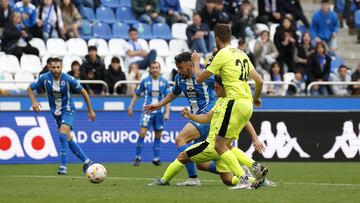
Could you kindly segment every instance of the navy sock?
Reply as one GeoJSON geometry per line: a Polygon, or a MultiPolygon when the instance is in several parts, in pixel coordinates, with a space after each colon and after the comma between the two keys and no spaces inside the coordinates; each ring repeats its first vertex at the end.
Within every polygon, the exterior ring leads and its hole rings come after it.
{"type": "Polygon", "coordinates": [[[84,162],[88,160],[90,159],[86,156],[86,155],[81,148],[78,143],[74,142],[74,141],[72,138],[69,142],[68,140],[69,147],[74,154],[81,160],[84,162]]]}
{"type": "Polygon", "coordinates": [[[216,167],[214,162],[212,160],[210,163],[209,172],[216,174],[218,174],[217,170],[216,172],[216,167]]]}
{"type": "Polygon", "coordinates": [[[59,137],[61,145],[60,155],[61,161],[61,166],[66,166],[67,162],[67,154],[69,147],[67,140],[67,135],[65,134],[60,133],[59,137]]]}
{"type": "MultiPolygon", "coordinates": [[[[195,164],[192,162],[190,162],[186,164],[185,163],[185,167],[187,171],[189,178],[197,178],[197,174],[195,164]]],[[[190,146],[186,144],[181,146],[178,149],[179,152],[181,152],[185,151],[186,148],[190,146]]]]}
{"type": "Polygon", "coordinates": [[[140,157],[141,156],[142,148],[143,150],[144,137],[140,137],[139,135],[136,146],[136,157],[140,157]]]}
{"type": "Polygon", "coordinates": [[[155,138],[154,141],[153,146],[154,160],[159,160],[160,158],[160,152],[161,148],[160,147],[161,139],[159,138],[155,138]]]}

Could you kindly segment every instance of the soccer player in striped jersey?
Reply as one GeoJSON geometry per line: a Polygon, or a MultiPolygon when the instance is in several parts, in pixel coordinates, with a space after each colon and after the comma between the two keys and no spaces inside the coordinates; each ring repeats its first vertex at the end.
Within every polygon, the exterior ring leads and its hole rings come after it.
{"type": "Polygon", "coordinates": [[[66,165],[67,163],[67,152],[69,148],[77,157],[83,161],[83,172],[85,173],[87,168],[93,163],[83,151],[79,145],[71,138],[70,131],[72,128],[74,119],[75,107],[72,97],[72,91],[81,93],[87,105],[88,111],[88,116],[93,122],[96,118],[96,115],[92,107],[88,93],[86,91],[76,79],[66,73],[62,73],[62,61],[58,58],[54,58],[51,60],[50,71],[39,76],[40,77],[27,88],[28,94],[31,99],[33,111],[41,112],[41,106],[37,101],[33,91],[43,86],[47,93],[50,109],[56,121],[59,132],[59,136],[61,145],[60,155],[61,161],[60,166],[57,172],[60,175],[66,175],[67,171],[66,165]]]}
{"type": "MultiPolygon", "coordinates": [[[[154,111],[150,113],[142,113],[140,121],[140,133],[137,141],[136,148],[136,154],[133,166],[139,166],[141,162],[141,154],[143,147],[145,137],[150,127],[152,127],[155,132],[155,137],[153,145],[153,151],[154,155],[152,163],[157,166],[161,165],[160,158],[160,145],[162,133],[164,129],[164,120],[167,120],[169,118],[170,110],[170,103],[166,107],[166,112],[164,108],[162,108],[157,111],[154,111]]],[[[145,97],[144,106],[153,103],[155,103],[163,99],[169,92],[169,82],[164,78],[160,74],[161,67],[158,62],[155,61],[150,64],[150,75],[141,81],[137,88],[130,104],[128,108],[128,115],[130,116],[134,115],[132,109],[138,97],[143,93],[145,97]]]]}

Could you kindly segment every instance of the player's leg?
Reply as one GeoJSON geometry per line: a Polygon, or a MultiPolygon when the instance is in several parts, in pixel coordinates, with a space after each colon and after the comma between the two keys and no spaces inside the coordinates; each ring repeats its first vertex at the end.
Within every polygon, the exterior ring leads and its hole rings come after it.
{"type": "Polygon", "coordinates": [[[159,112],[153,117],[155,118],[151,119],[151,123],[155,132],[155,136],[153,146],[153,151],[154,155],[152,163],[156,166],[160,166],[161,165],[160,158],[160,154],[161,148],[160,148],[162,132],[164,129],[164,124],[163,113],[159,112]]]}
{"type": "Polygon", "coordinates": [[[143,149],[144,141],[146,135],[149,128],[150,124],[151,115],[147,114],[142,114],[140,120],[140,130],[138,140],[137,138],[135,157],[133,164],[135,166],[139,166],[141,162],[141,154],[143,149]]]}
{"type": "Polygon", "coordinates": [[[66,168],[67,162],[67,155],[69,147],[68,142],[68,135],[65,133],[60,133],[61,119],[62,121],[61,116],[54,116],[55,119],[58,127],[59,133],[59,138],[61,146],[60,153],[60,166],[57,172],[60,175],[66,175],[67,171],[67,166],[66,168]]]}

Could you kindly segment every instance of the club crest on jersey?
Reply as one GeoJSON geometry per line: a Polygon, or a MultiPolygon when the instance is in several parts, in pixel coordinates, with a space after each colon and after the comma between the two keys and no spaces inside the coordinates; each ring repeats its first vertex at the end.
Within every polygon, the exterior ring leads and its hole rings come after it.
{"type": "Polygon", "coordinates": [[[186,97],[189,98],[197,98],[198,97],[198,93],[192,88],[190,88],[186,90],[186,97]]]}

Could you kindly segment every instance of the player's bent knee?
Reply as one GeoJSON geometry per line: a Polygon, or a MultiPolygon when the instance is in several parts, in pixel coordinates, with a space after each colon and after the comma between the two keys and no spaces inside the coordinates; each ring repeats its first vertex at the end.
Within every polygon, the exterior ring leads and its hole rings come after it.
{"type": "Polygon", "coordinates": [[[188,163],[190,161],[186,153],[187,152],[182,152],[178,155],[177,160],[184,164],[188,163]]]}
{"type": "Polygon", "coordinates": [[[179,147],[186,144],[186,142],[183,136],[177,136],[175,140],[176,145],[179,147]]]}

